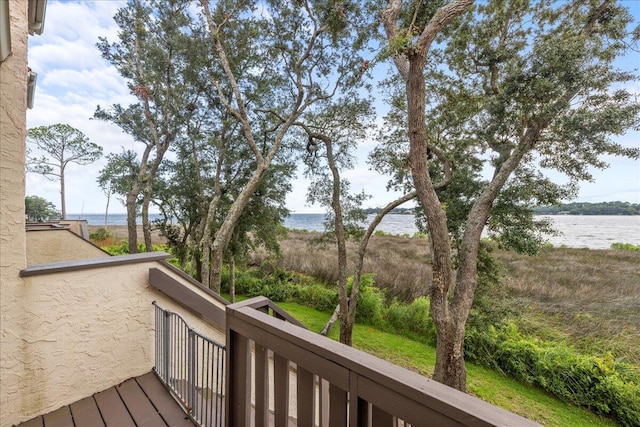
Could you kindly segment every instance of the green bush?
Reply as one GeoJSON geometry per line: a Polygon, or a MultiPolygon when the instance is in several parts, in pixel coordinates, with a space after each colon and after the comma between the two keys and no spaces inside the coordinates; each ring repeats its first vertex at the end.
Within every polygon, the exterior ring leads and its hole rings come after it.
{"type": "MultiPolygon", "coordinates": [[[[109,253],[111,255],[117,256],[118,255],[124,255],[129,254],[129,247],[127,241],[123,241],[116,245],[102,247],[102,249],[109,253]]],[[[161,251],[170,252],[166,245],[153,245],[152,247],[153,251],[161,251]]],[[[144,244],[139,242],[137,245],[138,253],[142,253],[146,252],[146,248],[144,244]]]]}
{"type": "Polygon", "coordinates": [[[640,251],[640,245],[636,245],[629,243],[614,242],[610,246],[612,250],[633,251],[631,252],[640,251]]]}
{"type": "Polygon", "coordinates": [[[294,287],[292,294],[292,299],[299,303],[313,308],[319,311],[326,312],[332,312],[338,303],[338,295],[336,289],[331,289],[319,284],[314,284],[312,285],[298,285],[294,287]]]}
{"type": "Polygon", "coordinates": [[[421,297],[414,300],[410,305],[404,304],[394,301],[386,310],[386,319],[389,330],[396,333],[424,342],[430,345],[436,345],[436,330],[430,315],[430,300],[426,297],[421,297]]]}
{"type": "Polygon", "coordinates": [[[508,324],[499,329],[491,328],[482,333],[475,330],[469,331],[465,343],[465,355],[471,360],[497,368],[510,376],[537,386],[570,403],[588,408],[601,415],[612,417],[625,426],[640,426],[640,380],[629,366],[615,361],[611,353],[603,356],[582,355],[564,344],[551,343],[522,336],[514,324],[508,324]]]}
{"type": "Polygon", "coordinates": [[[89,237],[91,240],[102,241],[109,239],[113,237],[113,233],[109,232],[109,231],[102,227],[97,229],[92,233],[90,233],[89,237]]]}
{"type": "Polygon", "coordinates": [[[385,300],[383,291],[382,291],[371,284],[362,283],[360,289],[356,311],[356,322],[369,324],[373,326],[379,326],[383,323],[384,301],[385,300]]]}
{"type": "MultiPolygon", "coordinates": [[[[129,254],[129,249],[128,242],[124,241],[116,245],[108,246],[102,248],[111,255],[115,256],[120,255],[124,255],[129,254]]],[[[144,252],[144,245],[138,242],[138,252],[144,252]]]]}

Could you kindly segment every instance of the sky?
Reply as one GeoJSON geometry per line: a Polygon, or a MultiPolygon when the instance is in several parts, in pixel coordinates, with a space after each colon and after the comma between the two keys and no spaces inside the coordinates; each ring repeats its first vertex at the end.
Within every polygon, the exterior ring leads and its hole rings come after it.
{"type": "MultiPolygon", "coordinates": [[[[141,152],[143,147],[113,124],[91,119],[97,105],[106,106],[118,103],[124,105],[136,102],[115,68],[102,58],[96,46],[99,37],[105,37],[112,42],[117,40],[118,28],[112,18],[123,3],[115,0],[85,1],[80,2],[48,0],[43,35],[29,37],[29,66],[37,75],[34,108],[27,112],[27,128],[66,123],[80,130],[93,142],[102,146],[105,154],[121,152],[123,147],[141,152]]],[[[640,203],[640,162],[614,157],[607,159],[611,167],[603,171],[594,171],[595,183],[582,183],[577,202],[624,201],[640,203]]],[[[67,214],[103,213],[108,199],[96,183],[98,172],[106,165],[106,157],[88,166],[69,165],[65,173],[67,214]]],[[[373,141],[365,141],[358,150],[356,167],[342,175],[351,182],[352,191],[363,191],[371,196],[364,207],[380,207],[397,198],[399,194],[386,192],[387,177],[369,170],[366,160],[367,153],[374,145],[373,141]]],[[[60,184],[35,173],[27,173],[26,194],[40,196],[52,202],[60,209],[60,184]]],[[[301,176],[293,182],[293,191],[288,196],[286,205],[293,213],[315,213],[325,211],[321,206],[306,205],[305,199],[307,183],[301,176]]],[[[629,132],[616,140],[627,147],[640,147],[640,132],[629,132]]],[[[619,65],[628,69],[640,67],[640,54],[636,52],[622,60],[619,65]]],[[[630,9],[636,21],[640,23],[640,0],[623,0],[630,9]]],[[[123,204],[112,196],[108,213],[126,213],[123,204]]],[[[636,83],[632,90],[640,95],[640,84],[636,83]]]]}

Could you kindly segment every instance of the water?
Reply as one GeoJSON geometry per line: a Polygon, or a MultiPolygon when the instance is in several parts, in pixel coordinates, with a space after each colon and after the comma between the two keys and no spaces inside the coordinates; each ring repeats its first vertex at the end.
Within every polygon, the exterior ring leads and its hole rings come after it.
{"type": "MultiPolygon", "coordinates": [[[[594,249],[609,249],[612,243],[617,242],[629,243],[640,246],[640,216],[582,216],[562,215],[560,216],[550,216],[556,227],[562,234],[558,236],[549,236],[548,239],[554,246],[583,247],[594,249]]],[[[377,229],[387,233],[398,235],[412,235],[418,231],[413,216],[390,214],[385,217],[377,229]]],[[[312,231],[324,231],[324,214],[291,214],[285,221],[285,227],[292,229],[302,229],[312,231]]],[[[68,219],[86,219],[89,225],[104,226],[104,214],[69,214],[68,219]]],[[[109,214],[108,219],[108,225],[126,225],[126,214],[109,214]]],[[[151,220],[162,217],[157,214],[153,214],[149,216],[151,220]]],[[[369,215],[368,221],[372,221],[375,215],[369,215]]]]}

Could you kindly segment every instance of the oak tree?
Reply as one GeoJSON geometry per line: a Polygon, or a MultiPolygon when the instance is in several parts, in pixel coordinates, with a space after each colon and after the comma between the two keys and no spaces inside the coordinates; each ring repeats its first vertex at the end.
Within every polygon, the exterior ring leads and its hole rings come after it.
{"type": "Polygon", "coordinates": [[[430,287],[431,313],[437,332],[437,355],[434,379],[461,390],[466,389],[466,373],[463,356],[465,327],[478,282],[478,267],[482,233],[486,229],[506,246],[533,252],[537,246],[531,212],[536,203],[547,204],[573,195],[579,181],[592,179],[588,168],[606,168],[605,155],[616,155],[638,158],[640,150],[622,146],[610,138],[638,125],[640,105],[624,85],[637,79],[632,73],[617,70],[614,63],[635,41],[628,28],[632,18],[623,6],[612,0],[551,2],[494,1],[471,8],[472,0],[457,0],[433,10],[424,2],[389,1],[382,16],[391,55],[402,82],[405,102],[397,105],[406,119],[404,126],[408,141],[406,160],[430,236],[433,277],[430,287]],[[465,186],[453,179],[450,185],[438,190],[434,184],[443,173],[442,160],[432,155],[438,149],[453,163],[454,176],[465,181],[465,186]],[[545,174],[550,170],[563,173],[569,182],[560,186],[545,174]]]}

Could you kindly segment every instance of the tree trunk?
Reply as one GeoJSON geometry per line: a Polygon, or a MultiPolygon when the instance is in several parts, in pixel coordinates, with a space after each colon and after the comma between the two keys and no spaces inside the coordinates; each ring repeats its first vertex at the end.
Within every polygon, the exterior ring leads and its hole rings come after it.
{"type": "Polygon", "coordinates": [[[328,164],[332,174],[332,200],[331,204],[334,212],[334,223],[338,256],[338,274],[339,308],[338,315],[340,322],[340,342],[350,346],[352,345],[352,339],[353,323],[349,316],[349,304],[357,306],[357,298],[349,301],[347,285],[347,262],[346,239],[341,201],[341,178],[333,154],[331,139],[323,135],[319,136],[325,144],[328,164]]]}
{"type": "Polygon", "coordinates": [[[269,161],[258,162],[258,164],[251,177],[230,208],[222,224],[216,232],[213,240],[210,245],[210,260],[209,269],[206,268],[207,258],[204,256],[203,277],[207,274],[207,270],[209,270],[208,276],[209,276],[208,282],[203,282],[216,293],[220,293],[220,286],[224,251],[228,245],[238,220],[247,204],[266,173],[269,165],[269,161]]]}
{"type": "Polygon", "coordinates": [[[204,285],[210,287],[210,281],[211,247],[213,240],[213,232],[212,228],[215,215],[219,201],[219,194],[217,193],[209,204],[206,217],[201,224],[199,228],[201,235],[201,239],[199,243],[199,250],[194,251],[193,258],[194,260],[199,259],[201,264],[200,279],[204,285]]]}
{"type": "Polygon", "coordinates": [[[231,303],[235,303],[235,257],[232,255],[229,260],[229,285],[230,301],[231,303]]]}
{"type": "MultiPolygon", "coordinates": [[[[364,264],[364,259],[369,241],[375,230],[382,220],[390,211],[406,202],[415,198],[417,193],[412,192],[390,203],[381,210],[370,224],[361,240],[353,280],[351,294],[349,297],[350,301],[358,301],[359,295],[359,290],[364,264]]],[[[352,326],[355,322],[357,304],[351,304],[349,307],[348,320],[352,326]]],[[[337,316],[337,311],[333,314],[337,316]]]]}
{"type": "Polygon", "coordinates": [[[328,321],[320,332],[320,335],[324,336],[328,335],[331,329],[337,320],[340,312],[340,304],[337,304],[336,307],[333,312],[332,315],[328,321]]]}
{"type": "Polygon", "coordinates": [[[151,238],[151,226],[149,220],[150,191],[151,180],[149,179],[144,192],[142,208],[141,217],[142,215],[142,223],[145,246],[147,252],[152,252],[153,250],[151,238]]]}
{"type": "Polygon", "coordinates": [[[66,214],[66,208],[65,187],[65,179],[64,166],[60,166],[60,186],[61,208],[61,219],[65,220],[67,219],[66,214]]]}
{"type": "Polygon", "coordinates": [[[451,317],[456,314],[449,311],[448,296],[452,281],[452,272],[451,245],[446,222],[446,216],[436,192],[428,170],[427,157],[427,150],[429,139],[425,121],[425,81],[423,76],[425,59],[421,54],[415,54],[410,60],[406,91],[408,102],[408,122],[410,145],[409,158],[414,184],[419,201],[426,215],[431,243],[432,265],[433,276],[430,293],[431,301],[431,313],[437,333],[438,345],[444,350],[436,355],[436,366],[433,378],[441,378],[444,384],[463,390],[458,381],[447,382],[454,378],[450,373],[455,372],[465,360],[458,361],[456,355],[445,356],[445,350],[462,347],[462,338],[448,332],[457,319],[451,317]],[[457,365],[450,365],[453,361],[457,365]]]}
{"type": "Polygon", "coordinates": [[[461,334],[456,333],[455,329],[452,324],[445,332],[438,332],[438,336],[436,350],[436,366],[434,372],[433,379],[439,382],[462,391],[466,391],[466,367],[464,361],[463,341],[464,337],[464,328],[461,334]]]}
{"type": "Polygon", "coordinates": [[[128,192],[126,198],[127,220],[128,239],[129,253],[134,254],[138,252],[137,245],[137,235],[136,212],[136,208],[137,192],[133,189],[128,192]]]}
{"type": "Polygon", "coordinates": [[[108,215],[110,200],[111,192],[111,188],[109,188],[109,190],[106,195],[107,197],[107,199],[105,211],[105,220],[104,227],[106,231],[108,224],[108,215]]]}

